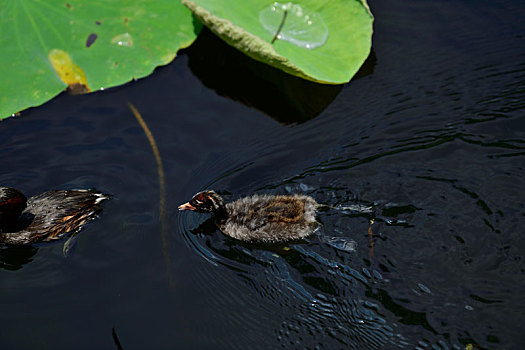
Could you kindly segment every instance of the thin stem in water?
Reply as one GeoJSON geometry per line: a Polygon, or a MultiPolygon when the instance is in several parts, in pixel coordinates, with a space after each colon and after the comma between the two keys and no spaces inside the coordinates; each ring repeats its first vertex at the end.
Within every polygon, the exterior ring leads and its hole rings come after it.
{"type": "Polygon", "coordinates": [[[168,247],[167,228],[167,224],[165,204],[165,177],[163,168],[162,159],[153,135],[136,107],[131,102],[127,102],[128,106],[142,128],[149,142],[156,160],[159,180],[159,191],[160,193],[159,210],[161,225],[161,234],[163,249],[168,275],[170,286],[173,292],[175,289],[175,283],[171,269],[171,261],[168,247]]]}

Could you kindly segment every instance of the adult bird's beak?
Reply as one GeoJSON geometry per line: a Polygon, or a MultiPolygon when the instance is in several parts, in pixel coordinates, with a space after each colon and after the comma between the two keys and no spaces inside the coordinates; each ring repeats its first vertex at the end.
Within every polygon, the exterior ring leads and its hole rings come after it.
{"type": "Polygon", "coordinates": [[[187,203],[183,204],[178,207],[179,210],[193,210],[193,211],[197,209],[189,203],[188,201],[187,203]]]}

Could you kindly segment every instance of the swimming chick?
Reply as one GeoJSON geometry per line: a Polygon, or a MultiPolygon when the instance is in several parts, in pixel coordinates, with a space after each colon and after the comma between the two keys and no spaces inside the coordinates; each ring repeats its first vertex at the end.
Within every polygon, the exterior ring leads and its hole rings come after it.
{"type": "Polygon", "coordinates": [[[296,240],[309,236],[319,225],[315,218],[317,203],[313,198],[305,195],[255,195],[239,199],[233,202],[227,203],[214,191],[204,191],[198,193],[188,202],[179,206],[179,210],[191,210],[199,212],[213,212],[217,227],[226,235],[236,239],[244,241],[270,243],[296,240]]]}

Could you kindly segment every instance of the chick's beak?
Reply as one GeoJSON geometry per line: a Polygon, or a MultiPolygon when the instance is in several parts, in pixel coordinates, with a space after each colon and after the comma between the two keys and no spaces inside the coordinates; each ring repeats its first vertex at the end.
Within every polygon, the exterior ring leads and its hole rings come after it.
{"type": "Polygon", "coordinates": [[[188,201],[187,203],[183,204],[178,207],[179,210],[193,210],[193,211],[197,209],[189,203],[188,201]]]}

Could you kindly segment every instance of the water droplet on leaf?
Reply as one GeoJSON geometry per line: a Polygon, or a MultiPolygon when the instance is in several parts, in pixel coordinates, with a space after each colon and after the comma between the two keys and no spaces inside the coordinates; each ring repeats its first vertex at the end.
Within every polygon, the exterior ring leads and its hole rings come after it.
{"type": "Polygon", "coordinates": [[[132,47],[133,45],[133,39],[132,37],[128,32],[121,34],[114,37],[111,41],[111,43],[116,45],[121,46],[132,47]]]}
{"type": "Polygon", "coordinates": [[[302,6],[291,2],[284,3],[276,2],[260,11],[259,20],[261,24],[272,36],[275,35],[283,19],[285,10],[287,13],[284,24],[278,36],[278,40],[284,40],[303,48],[312,49],[316,48],[325,44],[328,37],[328,28],[324,22],[321,15],[302,6]]]}

